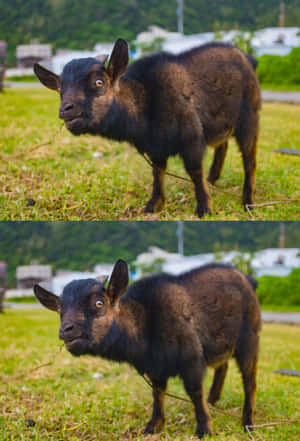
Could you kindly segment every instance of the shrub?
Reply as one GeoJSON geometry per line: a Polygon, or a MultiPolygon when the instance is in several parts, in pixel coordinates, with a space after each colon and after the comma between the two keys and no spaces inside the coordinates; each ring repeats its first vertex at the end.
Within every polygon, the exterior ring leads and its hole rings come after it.
{"type": "Polygon", "coordinates": [[[296,268],[298,269],[293,269],[291,273],[286,277],[274,276],[263,276],[258,279],[258,284],[257,293],[261,304],[286,305],[290,306],[294,305],[296,306],[300,305],[300,268],[296,268]]]}
{"type": "Polygon", "coordinates": [[[258,58],[259,62],[257,70],[258,75],[261,83],[275,84],[279,85],[283,84],[288,85],[300,85],[300,46],[292,50],[289,54],[285,56],[271,55],[264,55],[258,58]]]}

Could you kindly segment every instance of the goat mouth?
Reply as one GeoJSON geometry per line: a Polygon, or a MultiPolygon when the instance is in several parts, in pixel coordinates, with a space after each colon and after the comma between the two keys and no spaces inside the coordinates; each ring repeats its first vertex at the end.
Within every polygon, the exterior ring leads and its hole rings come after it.
{"type": "Polygon", "coordinates": [[[72,126],[78,122],[82,120],[83,120],[83,115],[81,114],[82,115],[78,115],[78,116],[66,119],[64,119],[65,124],[67,128],[72,128],[72,126]]]}
{"type": "Polygon", "coordinates": [[[71,340],[69,340],[65,341],[65,345],[67,350],[73,355],[78,356],[86,354],[88,350],[89,344],[88,339],[81,336],[82,337],[77,337],[71,340]]]}
{"type": "Polygon", "coordinates": [[[80,336],[76,337],[67,339],[65,339],[65,343],[67,346],[71,345],[85,341],[86,341],[86,338],[82,336],[80,336]]]}

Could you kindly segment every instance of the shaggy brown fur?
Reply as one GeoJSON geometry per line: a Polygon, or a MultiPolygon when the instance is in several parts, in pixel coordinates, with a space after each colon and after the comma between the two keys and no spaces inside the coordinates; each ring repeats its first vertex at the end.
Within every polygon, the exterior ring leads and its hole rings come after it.
{"type": "Polygon", "coordinates": [[[215,369],[214,379],[209,394],[208,401],[213,404],[219,399],[228,367],[228,361],[231,357],[235,358],[242,374],[245,397],[243,413],[243,426],[252,425],[255,406],[256,380],[256,369],[258,357],[259,333],[261,326],[260,310],[255,292],[255,281],[247,277],[235,268],[218,264],[208,265],[178,276],[162,274],[143,279],[133,284],[126,290],[128,282],[127,264],[119,260],[115,266],[108,288],[92,279],[74,281],[66,286],[61,297],[57,297],[35,285],[35,294],[44,306],[61,312],[60,338],[64,339],[67,349],[74,355],[92,354],[121,362],[126,361],[135,367],[139,373],[148,375],[153,385],[153,395],[154,399],[152,417],[145,429],[146,433],[152,433],[161,429],[164,422],[164,395],[169,377],[178,375],[182,378],[186,391],[194,404],[197,423],[196,433],[200,437],[211,433],[210,419],[206,402],[203,392],[203,380],[207,366],[215,369]],[[96,283],[98,288],[95,294],[96,283]]]}
{"type": "Polygon", "coordinates": [[[153,164],[153,192],[145,210],[151,212],[161,209],[165,200],[164,185],[164,174],[169,156],[180,154],[186,169],[194,184],[197,203],[197,213],[200,217],[212,211],[206,180],[203,173],[203,158],[207,144],[216,148],[214,160],[209,173],[209,180],[212,184],[219,178],[226,153],[228,141],[232,135],[236,138],[242,155],[245,174],[243,197],[243,205],[252,204],[255,187],[256,159],[256,149],[261,101],[258,80],[254,70],[256,60],[248,58],[238,49],[222,43],[211,43],[178,55],[174,55],[163,53],[147,57],[137,61],[128,67],[128,46],[124,40],[119,39],[116,43],[107,68],[104,62],[93,58],[74,60],[66,65],[60,77],[35,64],[35,72],[43,84],[50,88],[59,90],[61,94],[60,116],[65,122],[68,129],[75,135],[86,133],[97,134],[117,140],[125,140],[131,142],[140,153],[147,153],[153,164]]]}

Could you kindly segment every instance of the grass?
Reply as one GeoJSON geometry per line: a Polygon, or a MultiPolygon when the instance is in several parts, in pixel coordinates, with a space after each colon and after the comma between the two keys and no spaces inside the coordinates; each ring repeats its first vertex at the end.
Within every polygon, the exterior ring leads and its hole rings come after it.
{"type": "MultiPolygon", "coordinates": [[[[167,176],[166,183],[166,205],[160,213],[148,215],[143,214],[144,207],[151,194],[152,176],[150,167],[130,144],[112,142],[103,138],[90,136],[74,137],[64,128],[58,133],[61,123],[58,119],[58,98],[55,93],[44,89],[10,89],[1,98],[5,110],[0,117],[0,159],[0,220],[172,220],[176,219],[195,220],[195,199],[192,184],[167,176]],[[39,148],[35,147],[52,139],[57,134],[54,142],[39,148]]],[[[300,106],[285,104],[266,103],[263,107],[258,152],[258,162],[256,203],[283,202],[256,207],[251,215],[243,210],[241,203],[243,176],[241,156],[233,140],[227,156],[223,173],[215,188],[211,187],[213,214],[205,219],[214,220],[299,220],[300,180],[299,157],[276,154],[273,150],[280,147],[300,148],[300,106]]],[[[172,158],[168,165],[168,170],[181,175],[186,175],[180,158],[172,158]]],[[[213,149],[209,149],[205,159],[205,170],[209,168],[212,158],[213,149]]]]}
{"type": "Polygon", "coordinates": [[[24,296],[22,297],[15,297],[5,298],[6,303],[7,302],[18,303],[38,303],[36,298],[33,296],[24,296]]]}
{"type": "MultiPolygon", "coordinates": [[[[58,329],[58,316],[44,310],[8,311],[1,317],[2,329],[0,340],[2,355],[0,362],[0,441],[25,440],[78,441],[146,440],[150,441],[167,440],[193,440],[195,424],[192,407],[187,403],[166,398],[166,424],[163,434],[146,437],[142,435],[143,428],[151,413],[151,391],[141,378],[128,366],[90,357],[74,358],[63,349],[59,351],[60,344],[57,337],[58,329]],[[25,422],[29,419],[35,420],[35,426],[28,428],[25,422]],[[93,373],[101,373],[103,377],[97,380],[93,379],[93,373]]],[[[216,408],[210,408],[213,430],[212,441],[259,440],[275,441],[288,440],[298,440],[300,435],[300,397],[299,378],[277,375],[272,372],[280,368],[300,369],[300,356],[299,351],[300,327],[270,324],[263,327],[258,375],[256,425],[282,421],[280,425],[263,426],[256,429],[251,437],[243,432],[240,421],[243,398],[240,374],[232,361],[221,399],[216,408]]],[[[178,379],[171,379],[168,391],[184,396],[182,384],[178,379]]],[[[208,390],[212,374],[209,370],[204,389],[208,390]]]]}
{"type": "Polygon", "coordinates": [[[300,312],[300,305],[277,305],[261,304],[261,307],[262,311],[279,312],[300,312]]]}
{"type": "Polygon", "coordinates": [[[289,92],[300,91],[300,85],[298,84],[274,84],[262,83],[261,86],[262,90],[276,91],[289,92]]]}
{"type": "Polygon", "coordinates": [[[38,83],[37,77],[34,75],[19,75],[21,76],[16,76],[6,77],[5,80],[11,82],[29,82],[29,83],[33,82],[38,83]]]}

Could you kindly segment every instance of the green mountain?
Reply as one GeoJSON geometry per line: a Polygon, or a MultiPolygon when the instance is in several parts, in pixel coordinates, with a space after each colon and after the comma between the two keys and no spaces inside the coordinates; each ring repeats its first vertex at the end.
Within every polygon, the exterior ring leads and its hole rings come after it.
{"type": "MultiPolygon", "coordinates": [[[[175,31],[177,24],[176,10],[177,4],[176,0],[119,0],[115,1],[107,0],[87,0],[83,2],[75,0],[0,0],[0,38],[8,42],[11,61],[14,54],[16,45],[29,42],[33,39],[52,43],[54,48],[91,48],[95,43],[103,41],[112,41],[118,37],[122,37],[130,41],[135,39],[138,32],[145,31],[149,25],[154,24],[161,26],[171,31],[175,31]]],[[[238,27],[242,29],[255,29],[278,25],[279,9],[280,0],[252,0],[247,2],[240,0],[213,0],[209,2],[202,0],[184,0],[184,29],[186,34],[238,27]]],[[[300,0],[289,0],[286,4],[286,26],[300,26],[300,0]]]]}
{"type": "MultiPolygon", "coordinates": [[[[171,252],[177,252],[177,222],[127,222],[0,222],[0,261],[4,261],[8,264],[10,285],[14,282],[16,266],[28,264],[32,261],[51,264],[54,270],[61,269],[91,270],[95,264],[114,261],[119,258],[123,258],[129,262],[133,262],[138,254],[147,250],[148,246],[157,246],[171,252]]],[[[279,222],[184,222],[184,251],[185,255],[233,249],[252,251],[272,247],[278,247],[279,231],[279,222]]],[[[300,222],[285,222],[286,240],[285,247],[300,247],[300,222]]]]}

